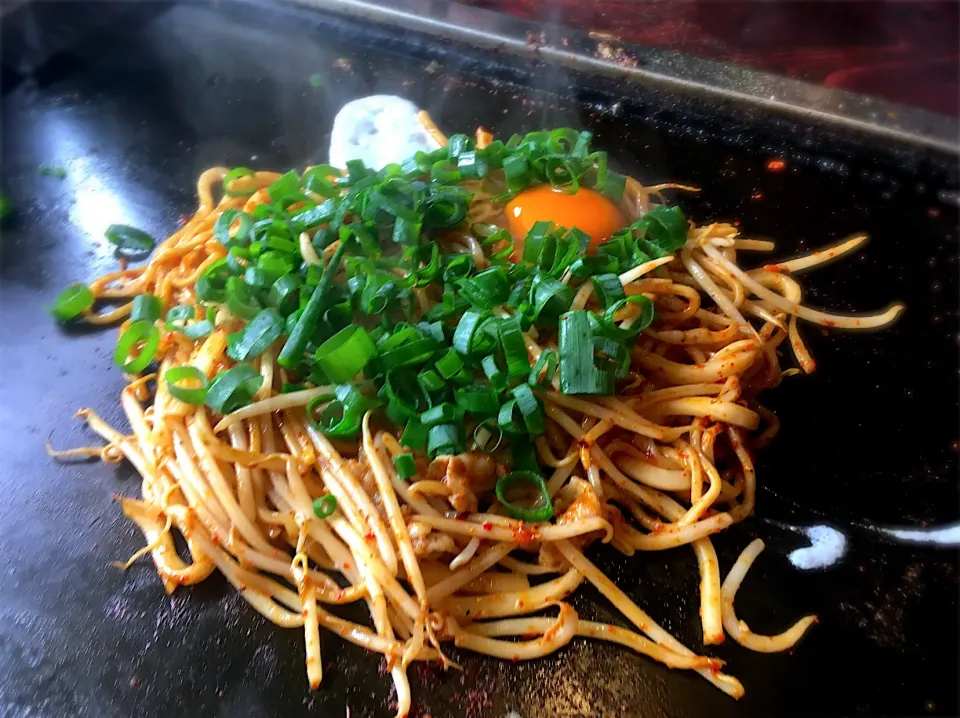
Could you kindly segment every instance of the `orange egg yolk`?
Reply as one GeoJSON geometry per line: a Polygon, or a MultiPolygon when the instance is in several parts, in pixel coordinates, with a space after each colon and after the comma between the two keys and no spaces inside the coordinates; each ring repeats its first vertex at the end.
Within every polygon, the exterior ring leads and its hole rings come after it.
{"type": "Polygon", "coordinates": [[[590,236],[590,250],[610,238],[613,233],[627,224],[626,218],[613,202],[594,190],[581,187],[575,194],[569,194],[545,184],[522,192],[506,205],[506,218],[508,227],[515,240],[514,259],[522,256],[524,238],[537,221],[551,221],[555,226],[569,228],[576,227],[590,236]]]}

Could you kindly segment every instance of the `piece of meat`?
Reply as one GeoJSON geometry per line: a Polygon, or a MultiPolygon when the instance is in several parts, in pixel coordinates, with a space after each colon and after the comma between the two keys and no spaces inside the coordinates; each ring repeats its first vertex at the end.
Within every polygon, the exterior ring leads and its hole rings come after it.
{"type": "MultiPolygon", "coordinates": [[[[574,476],[557,494],[555,501],[555,525],[562,525],[580,522],[590,518],[605,517],[604,508],[590,483],[574,476]]],[[[537,561],[539,565],[559,571],[565,568],[566,563],[558,551],[549,544],[544,544],[540,550],[537,561]]],[[[596,531],[570,539],[571,543],[581,549],[603,535],[603,531],[596,531]]]]}
{"type": "Polygon", "coordinates": [[[494,459],[484,453],[466,452],[453,456],[440,456],[431,463],[426,472],[426,480],[441,481],[452,491],[448,498],[452,507],[457,511],[466,512],[476,512],[478,507],[478,496],[493,490],[502,470],[494,459]]]}
{"type": "Polygon", "coordinates": [[[416,556],[421,559],[432,559],[444,555],[456,555],[460,550],[450,536],[441,532],[433,531],[431,527],[418,521],[411,521],[408,526],[410,536],[416,556]]]}

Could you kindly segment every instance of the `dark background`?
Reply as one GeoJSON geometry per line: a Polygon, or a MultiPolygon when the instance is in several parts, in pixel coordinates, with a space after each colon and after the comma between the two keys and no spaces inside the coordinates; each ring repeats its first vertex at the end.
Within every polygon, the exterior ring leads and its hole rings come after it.
{"type": "MultiPolygon", "coordinates": [[[[240,6],[44,3],[20,20],[41,38],[52,37],[54,24],[96,17],[98,26],[4,81],[0,106],[0,185],[16,209],[0,235],[0,495],[0,716],[346,716],[389,715],[389,678],[378,671],[379,659],[324,633],[324,686],[311,694],[305,680],[302,633],[270,626],[218,578],[167,597],[147,560],[123,574],[109,564],[138,550],[144,539],[111,501],[112,493],[137,494],[139,482],[127,465],[53,464],[42,451],[47,436],[59,448],[91,442],[91,435],[70,418],[79,406],[93,407],[116,422],[122,378],[112,365],[113,330],[59,330],[42,310],[64,286],[117,266],[101,233],[110,222],[127,222],[164,237],[195,207],[194,181],[201,170],[215,164],[284,168],[324,160],[334,112],[348,99],[375,92],[403,94],[427,109],[447,132],[484,125],[500,134],[562,124],[589,127],[620,164],[643,180],[676,179],[702,186],[701,195],[676,198],[696,220],[737,219],[746,235],[777,237],[783,257],[864,229],[874,237],[862,256],[805,277],[810,304],[870,311],[902,298],[909,310],[895,328],[878,334],[825,333],[806,327],[820,370],[811,377],[791,379],[768,397],[785,426],[774,447],[760,454],[758,516],[715,539],[724,571],[755,535],[768,543],[737,599],[738,612],[757,632],[777,632],[810,611],[822,619],[792,655],[754,655],[729,642],[715,652],[746,685],[746,698],[735,703],[694,674],[670,670],[620,648],[580,640],[547,659],[516,665],[461,655],[465,671],[412,670],[417,716],[502,716],[510,709],[532,716],[957,715],[958,556],[955,548],[897,545],[883,529],[944,524],[958,519],[958,260],[955,158],[802,125],[742,107],[708,105],[692,98],[634,87],[628,94],[615,82],[385,29],[303,12],[268,13],[240,6]],[[809,544],[803,530],[822,524],[844,533],[849,547],[839,563],[818,571],[797,571],[789,554],[809,544]],[[64,181],[37,173],[43,163],[67,170],[64,181]],[[772,157],[787,162],[783,173],[765,169],[772,157]],[[319,72],[326,83],[313,89],[307,79],[319,72]]],[[[597,547],[590,555],[659,622],[690,646],[700,646],[696,560],[688,549],[626,558],[597,547]]],[[[581,616],[622,622],[589,587],[573,600],[581,616]]]]}
{"type": "Polygon", "coordinates": [[[728,63],[736,63],[822,85],[854,91],[955,116],[960,115],[960,4],[952,0],[766,0],[646,0],[638,3],[631,0],[459,0],[464,3],[586,31],[611,35],[624,41],[672,50],[728,63]]]}

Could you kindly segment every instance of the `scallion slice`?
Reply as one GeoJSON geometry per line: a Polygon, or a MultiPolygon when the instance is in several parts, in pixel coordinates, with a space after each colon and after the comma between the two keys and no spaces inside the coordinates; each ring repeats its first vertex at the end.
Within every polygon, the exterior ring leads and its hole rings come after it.
{"type": "Polygon", "coordinates": [[[61,292],[57,297],[53,305],[49,310],[55,319],[61,322],[65,322],[80,315],[93,306],[95,298],[88,286],[80,283],[74,283],[61,292]]]}
{"type": "Polygon", "coordinates": [[[417,468],[414,456],[410,453],[403,453],[394,457],[394,465],[400,479],[405,480],[409,479],[417,474],[417,468]]]}
{"type": "Polygon", "coordinates": [[[402,445],[412,449],[421,451],[425,450],[429,431],[426,427],[421,424],[418,419],[413,418],[408,421],[400,438],[400,442],[402,445]]]}
{"type": "Polygon", "coordinates": [[[241,364],[216,375],[210,384],[205,399],[205,404],[218,414],[225,415],[250,403],[262,384],[263,378],[250,364],[241,364]]]}
{"type": "Polygon", "coordinates": [[[323,343],[316,351],[315,356],[317,362],[332,383],[342,383],[350,381],[360,373],[366,365],[377,353],[377,349],[366,330],[359,326],[348,326],[323,343]]]}
{"type": "Polygon", "coordinates": [[[557,370],[558,364],[558,357],[556,352],[551,349],[542,351],[537,361],[530,372],[527,383],[536,388],[544,388],[549,387],[557,370]]]}
{"type": "Polygon", "coordinates": [[[184,403],[195,405],[203,404],[208,390],[209,383],[203,372],[194,366],[185,365],[171,368],[164,375],[169,393],[175,398],[184,403]]]}
{"type": "Polygon", "coordinates": [[[495,416],[499,410],[500,402],[496,391],[490,387],[472,385],[457,389],[455,393],[456,404],[461,410],[472,415],[485,416],[495,416]]]}
{"type": "Polygon", "coordinates": [[[529,357],[523,335],[519,318],[515,316],[499,320],[498,326],[500,342],[507,364],[507,374],[511,377],[528,376],[530,371],[529,357]]]}
{"type": "Polygon", "coordinates": [[[317,498],[313,501],[312,508],[316,517],[321,520],[326,519],[333,515],[337,507],[337,498],[332,494],[328,494],[317,498]]]}
{"type": "Polygon", "coordinates": [[[223,180],[223,189],[226,194],[232,196],[245,196],[253,193],[256,188],[251,185],[249,189],[238,189],[234,186],[237,180],[247,177],[254,177],[255,173],[251,169],[243,167],[237,167],[226,174],[223,180]]]}
{"type": "Polygon", "coordinates": [[[344,241],[338,246],[329,262],[324,268],[319,284],[310,296],[300,317],[278,357],[278,364],[288,370],[296,368],[302,361],[306,346],[323,312],[326,295],[335,275],[338,271],[348,243],[344,241]]]}
{"type": "Polygon", "coordinates": [[[498,480],[495,491],[497,497],[507,514],[513,518],[524,521],[535,522],[544,522],[550,520],[553,516],[553,509],[545,481],[540,475],[532,471],[521,470],[509,473],[498,480]],[[530,504],[531,500],[530,496],[522,496],[511,500],[510,496],[515,496],[519,492],[537,494],[532,500],[532,505],[523,505],[519,502],[530,504]]]}
{"type": "Polygon", "coordinates": [[[165,327],[166,331],[171,332],[177,331],[183,332],[186,325],[186,320],[193,319],[195,312],[194,306],[178,305],[170,309],[167,313],[165,327]]]}
{"type": "Polygon", "coordinates": [[[147,254],[152,250],[156,243],[152,236],[142,230],[126,225],[114,224],[109,226],[105,232],[106,239],[117,246],[117,250],[124,256],[135,257],[147,254]]]}
{"type": "Polygon", "coordinates": [[[153,359],[159,346],[160,333],[152,321],[139,321],[131,324],[119,338],[114,353],[114,363],[126,373],[131,374],[137,374],[144,370],[153,359]],[[135,347],[142,342],[143,346],[133,358],[129,357],[135,347]]]}
{"type": "Polygon", "coordinates": [[[616,274],[609,273],[607,274],[594,275],[591,279],[594,289],[595,294],[599,302],[604,309],[625,298],[625,292],[622,284],[616,274]]]}
{"type": "Polygon", "coordinates": [[[560,393],[573,394],[613,395],[613,377],[597,370],[594,360],[594,337],[590,322],[590,313],[582,310],[566,312],[560,319],[559,342],[560,393]]]}
{"type": "Polygon", "coordinates": [[[490,454],[496,451],[500,446],[503,440],[504,434],[502,430],[497,423],[496,419],[491,417],[480,422],[475,428],[473,435],[474,444],[479,451],[490,454]]]}
{"type": "Polygon", "coordinates": [[[430,457],[435,458],[442,455],[455,455],[461,453],[464,449],[464,442],[461,437],[461,429],[453,424],[439,424],[429,428],[427,439],[427,450],[430,457]]]}
{"type": "Polygon", "coordinates": [[[243,362],[256,358],[272,345],[282,334],[284,327],[284,320],[273,310],[268,308],[260,311],[240,333],[235,343],[228,346],[227,353],[234,361],[243,362]]]}
{"type": "Polygon", "coordinates": [[[424,412],[419,417],[420,423],[429,428],[443,424],[451,424],[461,419],[463,415],[463,411],[456,405],[444,402],[439,404],[424,412]]]}
{"type": "Polygon", "coordinates": [[[426,393],[432,393],[441,391],[446,385],[443,378],[433,369],[426,369],[418,374],[417,381],[426,393]]]}
{"type": "Polygon", "coordinates": [[[154,295],[148,294],[143,294],[134,298],[131,311],[130,318],[131,322],[146,321],[153,323],[160,317],[162,310],[162,302],[160,298],[154,295]]]}

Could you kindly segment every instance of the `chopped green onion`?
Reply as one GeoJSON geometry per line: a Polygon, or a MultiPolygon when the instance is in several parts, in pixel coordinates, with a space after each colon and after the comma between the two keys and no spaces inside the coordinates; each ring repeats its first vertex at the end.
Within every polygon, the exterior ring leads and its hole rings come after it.
{"type": "Polygon", "coordinates": [[[186,325],[186,320],[193,319],[195,314],[195,309],[191,306],[179,305],[171,308],[167,313],[165,328],[169,333],[174,331],[183,332],[186,325]]]}
{"type": "Polygon", "coordinates": [[[160,317],[162,310],[162,302],[160,298],[154,295],[144,294],[134,298],[130,317],[131,322],[146,321],[153,323],[160,317]]]}
{"type": "Polygon", "coordinates": [[[492,416],[497,414],[500,404],[496,390],[489,387],[473,385],[457,389],[455,393],[456,405],[463,411],[470,414],[484,416],[492,416]]]}
{"type": "Polygon", "coordinates": [[[463,411],[456,405],[448,403],[442,403],[422,413],[419,418],[421,424],[429,428],[443,424],[450,424],[460,420],[463,415],[463,411]]]}
{"type": "Polygon", "coordinates": [[[321,74],[312,74],[308,79],[309,84],[313,87],[316,88],[323,86],[325,82],[325,77],[321,74]]]}
{"type": "Polygon", "coordinates": [[[303,390],[307,388],[304,384],[292,383],[284,383],[281,388],[280,393],[283,394],[291,393],[303,390]]]}
{"type": "Polygon", "coordinates": [[[606,331],[612,332],[615,338],[623,340],[633,338],[649,326],[653,321],[655,315],[653,301],[641,294],[627,296],[615,302],[606,309],[603,318],[603,322],[606,331]],[[641,311],[639,316],[633,319],[629,327],[620,327],[615,324],[615,314],[628,303],[633,304],[640,307],[641,311]]]}
{"type": "Polygon", "coordinates": [[[596,367],[594,359],[594,338],[590,323],[590,313],[585,310],[566,312],[560,319],[559,352],[560,392],[566,394],[587,394],[608,396],[613,394],[613,376],[596,367]]]}
{"type": "Polygon", "coordinates": [[[442,455],[455,455],[461,453],[464,449],[464,443],[461,437],[459,428],[453,424],[439,424],[429,428],[427,440],[427,452],[432,459],[442,455]]]}
{"type": "Polygon", "coordinates": [[[508,187],[511,192],[519,191],[529,187],[533,179],[528,162],[522,155],[513,155],[504,160],[503,165],[503,169],[508,183],[508,187]]]}
{"type": "Polygon", "coordinates": [[[501,404],[497,417],[497,423],[504,433],[516,436],[522,435],[526,433],[522,416],[517,420],[516,415],[517,407],[515,398],[501,404]]]}
{"type": "Polygon", "coordinates": [[[460,354],[466,356],[483,353],[491,348],[490,338],[481,330],[484,323],[489,317],[489,313],[471,310],[464,313],[460,319],[454,334],[452,343],[455,350],[460,354]]]}
{"type": "Polygon", "coordinates": [[[195,285],[195,291],[198,301],[221,303],[226,301],[226,289],[228,280],[232,275],[225,259],[221,259],[212,263],[198,278],[195,285]]]}
{"type": "Polygon", "coordinates": [[[496,451],[502,443],[504,435],[502,430],[498,425],[495,418],[491,417],[479,423],[475,428],[473,435],[473,440],[475,445],[478,450],[484,453],[492,453],[496,451]]]}
{"type": "Polygon", "coordinates": [[[490,383],[494,388],[501,389],[506,386],[508,377],[506,373],[500,367],[494,355],[491,354],[484,357],[481,361],[481,366],[490,383]]]}
{"type": "Polygon", "coordinates": [[[316,517],[321,520],[326,519],[333,515],[337,507],[337,498],[332,494],[327,494],[314,500],[312,504],[313,511],[316,517]]]}
{"type": "Polygon", "coordinates": [[[606,308],[621,300],[626,296],[622,284],[617,274],[606,274],[594,275],[591,279],[594,289],[596,295],[601,307],[606,308]]]}
{"type": "Polygon", "coordinates": [[[150,252],[155,245],[155,240],[148,234],[136,228],[126,225],[114,224],[109,226],[105,232],[106,239],[117,246],[119,252],[132,256],[139,256],[150,252]]]}
{"type": "Polygon", "coordinates": [[[500,342],[506,359],[508,376],[515,377],[528,376],[530,369],[529,358],[519,319],[515,316],[499,320],[498,326],[500,342]]]}
{"type": "Polygon", "coordinates": [[[421,451],[425,450],[429,431],[427,427],[423,426],[417,419],[413,418],[408,421],[400,438],[400,443],[409,448],[421,451]]]}
{"type": "Polygon", "coordinates": [[[531,286],[531,290],[534,320],[541,323],[552,323],[557,321],[561,314],[569,309],[573,301],[573,292],[571,288],[560,281],[545,275],[539,274],[534,279],[531,286]]]}
{"type": "Polygon", "coordinates": [[[268,349],[282,334],[284,327],[284,321],[274,310],[267,308],[259,312],[254,318],[239,334],[235,343],[229,345],[226,354],[236,361],[245,362],[255,358],[268,349]]]}
{"type": "Polygon", "coordinates": [[[630,227],[631,231],[642,233],[637,242],[641,249],[654,258],[663,257],[680,249],[686,242],[689,225],[680,207],[660,205],[652,209],[630,227]]]}
{"type": "Polygon", "coordinates": [[[229,247],[236,245],[245,245],[250,242],[253,220],[249,214],[233,208],[227,208],[220,216],[214,226],[214,237],[223,245],[229,247]],[[231,228],[236,221],[238,227],[232,235],[231,228]]]}
{"type": "Polygon", "coordinates": [[[376,354],[377,349],[366,330],[359,326],[348,326],[323,343],[316,351],[315,356],[317,362],[332,383],[344,383],[356,377],[376,354]]]}
{"type": "Polygon", "coordinates": [[[169,393],[178,400],[185,403],[195,405],[203,404],[208,390],[208,380],[202,371],[194,366],[185,365],[171,368],[164,375],[169,393]]]}
{"type": "Polygon", "coordinates": [[[511,391],[517,408],[521,412],[527,432],[532,436],[541,436],[545,430],[545,420],[543,408],[528,384],[520,384],[511,391]]]}
{"type": "Polygon", "coordinates": [[[394,457],[394,465],[401,480],[407,480],[417,474],[417,468],[415,460],[412,454],[408,453],[403,453],[394,457]]]}
{"type": "Polygon", "coordinates": [[[215,327],[214,321],[208,318],[186,325],[182,332],[186,338],[195,341],[209,335],[214,331],[215,327]]]}
{"type": "Polygon", "coordinates": [[[604,254],[578,257],[569,267],[572,276],[578,279],[585,279],[596,274],[615,273],[619,267],[619,262],[617,257],[604,254]]]}
{"type": "Polygon", "coordinates": [[[288,370],[296,368],[302,361],[307,343],[319,320],[324,308],[324,300],[334,277],[339,268],[348,243],[342,241],[335,251],[329,262],[324,268],[320,282],[309,298],[298,321],[278,357],[278,364],[288,370]]]}
{"type": "Polygon", "coordinates": [[[237,366],[217,374],[209,385],[205,399],[205,404],[218,414],[226,415],[250,403],[262,384],[263,378],[250,364],[241,364],[237,366]]]}
{"type": "Polygon", "coordinates": [[[460,280],[458,284],[460,291],[470,302],[474,306],[480,309],[488,310],[507,301],[510,290],[510,284],[505,271],[500,267],[491,267],[473,276],[460,280]]]}
{"type": "Polygon", "coordinates": [[[316,397],[307,405],[307,420],[313,427],[327,435],[336,438],[349,438],[360,432],[363,416],[367,411],[379,405],[377,401],[364,396],[354,386],[347,384],[339,384],[335,390],[336,399],[331,401],[329,396],[316,397]],[[319,404],[327,402],[318,416],[316,410],[319,404]]]}
{"type": "Polygon", "coordinates": [[[243,167],[238,167],[227,173],[223,180],[223,187],[226,194],[232,196],[243,196],[251,194],[255,191],[255,187],[248,190],[238,190],[233,187],[235,181],[247,177],[254,177],[255,173],[251,169],[243,167]]]}
{"type": "Polygon", "coordinates": [[[276,308],[281,315],[288,316],[297,309],[299,302],[299,293],[301,285],[301,281],[298,276],[291,274],[287,274],[276,280],[269,290],[267,300],[270,306],[276,308]]]}
{"type": "Polygon", "coordinates": [[[429,393],[437,392],[443,389],[445,385],[444,379],[435,371],[431,369],[426,369],[418,374],[417,381],[424,390],[429,393]]]}
{"type": "Polygon", "coordinates": [[[114,353],[114,364],[130,375],[139,373],[148,366],[153,359],[159,346],[160,333],[153,322],[145,321],[131,323],[118,340],[114,353]],[[142,342],[143,346],[135,357],[130,359],[130,352],[142,342]]]}
{"type": "Polygon", "coordinates": [[[529,374],[528,382],[531,386],[539,388],[545,388],[549,386],[552,381],[558,366],[558,357],[556,352],[551,349],[542,351],[536,363],[529,374]],[[541,382],[541,374],[544,378],[541,382]]]}
{"type": "Polygon", "coordinates": [[[231,276],[227,278],[225,290],[227,308],[236,317],[247,320],[252,320],[263,309],[252,288],[237,276],[231,276]]]}
{"type": "Polygon", "coordinates": [[[296,171],[290,170],[268,186],[267,193],[272,202],[278,202],[292,195],[300,195],[300,177],[296,171]]]}
{"type": "Polygon", "coordinates": [[[80,315],[93,306],[95,298],[88,286],[80,283],[74,283],[61,292],[57,297],[53,305],[49,310],[55,319],[61,322],[65,322],[80,315]]]}
{"type": "Polygon", "coordinates": [[[443,378],[450,380],[464,369],[464,365],[462,360],[455,350],[451,349],[442,357],[435,364],[437,370],[443,378]]]}
{"type": "MultiPolygon", "coordinates": [[[[521,470],[509,473],[498,480],[495,490],[496,495],[507,514],[514,519],[532,522],[544,522],[550,520],[554,515],[549,493],[543,477],[533,471],[521,470]],[[511,500],[508,496],[515,495],[519,490],[527,494],[532,493],[538,494],[532,506],[523,506],[511,500]]],[[[522,496],[515,501],[530,500],[529,496],[522,496]]]]}

